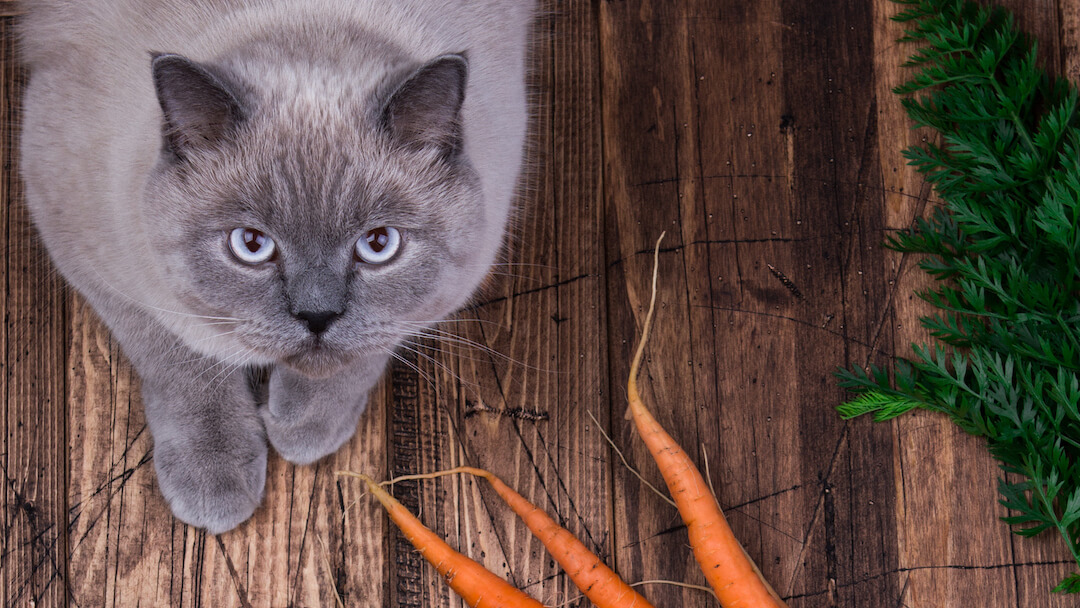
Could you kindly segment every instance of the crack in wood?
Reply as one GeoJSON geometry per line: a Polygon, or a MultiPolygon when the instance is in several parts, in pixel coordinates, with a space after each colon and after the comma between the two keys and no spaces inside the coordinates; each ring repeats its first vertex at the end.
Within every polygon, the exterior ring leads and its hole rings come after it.
{"type": "MultiPolygon", "coordinates": [[[[585,273],[563,280],[553,283],[513,293],[506,296],[501,296],[465,305],[462,309],[472,311],[497,303],[546,291],[552,289],[572,284],[587,278],[599,278],[599,275],[585,273]]],[[[556,320],[557,323],[561,321],[556,320]]]]}
{"type": "MultiPolygon", "coordinates": [[[[1047,560],[985,565],[967,565],[957,564],[899,567],[850,581],[836,583],[836,589],[841,589],[853,587],[889,576],[929,570],[987,571],[992,571],[1005,569],[1049,567],[1074,564],[1073,560],[1047,560]]],[[[784,600],[804,599],[829,594],[829,588],[823,590],[782,596],[784,600]]],[[[904,584],[902,591],[906,590],[908,584],[904,584]]],[[[899,598],[903,599],[903,592],[899,598]]]]}
{"type": "Polygon", "coordinates": [[[467,420],[481,413],[488,413],[493,415],[515,419],[535,422],[549,420],[550,415],[547,411],[530,409],[521,407],[505,408],[493,408],[481,402],[474,402],[466,399],[463,417],[467,420]]]}
{"type": "MultiPolygon", "coordinates": [[[[76,518],[84,502],[88,502],[102,493],[118,480],[125,484],[132,474],[152,459],[152,449],[148,448],[134,467],[128,468],[100,483],[93,492],[69,506],[69,517],[74,514],[76,518]]],[[[127,445],[116,461],[112,462],[106,473],[114,471],[119,465],[121,461],[126,461],[130,450],[146,428],[145,424],[127,445]]],[[[70,529],[74,522],[69,522],[69,531],[70,529]]]]}
{"type": "Polygon", "coordinates": [[[247,592],[242,582],[239,577],[237,570],[219,534],[214,537],[222,556],[225,560],[226,566],[241,604],[242,608],[252,608],[247,592]]]}
{"type": "Polygon", "coordinates": [[[793,281],[792,281],[782,272],[770,263],[767,263],[766,265],[771,274],[786,288],[794,295],[797,300],[804,302],[805,298],[793,281]]]}
{"type": "MultiPolygon", "coordinates": [[[[761,496],[731,505],[721,505],[722,512],[737,512],[758,522],[797,542],[801,545],[803,541],[779,529],[772,525],[741,510],[743,507],[761,502],[803,488],[801,483],[796,485],[761,496]]],[[[686,524],[677,524],[641,538],[633,542],[621,545],[622,549],[633,548],[641,545],[647,541],[686,529],[686,524]]]]}
{"type": "MultiPolygon", "coordinates": [[[[813,323],[789,316],[761,311],[753,311],[734,307],[699,305],[695,305],[699,307],[742,314],[768,317],[791,322],[824,331],[824,332],[841,338],[844,343],[851,343],[871,349],[872,345],[868,343],[861,341],[848,335],[844,332],[831,330],[824,326],[820,326],[813,323]]],[[[877,351],[891,357],[891,353],[884,351],[877,351]]]]}
{"type": "MultiPolygon", "coordinates": [[[[85,541],[101,519],[110,509],[114,498],[121,492],[125,485],[132,477],[136,471],[152,460],[152,451],[148,450],[134,467],[129,468],[102,483],[88,498],[98,497],[106,489],[110,489],[102,507],[93,518],[82,534],[69,549],[69,553],[74,554],[76,549],[85,541]],[[112,485],[117,481],[121,482],[117,486],[112,485]]],[[[83,514],[82,504],[90,501],[80,501],[69,509],[68,531],[73,532],[83,514]]]]}
{"type": "MultiPolygon", "coordinates": [[[[318,486],[319,475],[323,467],[323,461],[319,461],[315,466],[312,481],[312,491],[308,499],[308,504],[301,536],[301,540],[296,559],[297,566],[291,593],[292,593],[294,602],[296,596],[302,592],[302,584],[303,580],[301,575],[302,571],[303,556],[305,551],[308,534],[312,527],[312,518],[316,513],[317,509],[315,500],[317,493],[315,490],[318,486]]],[[[294,466],[293,471],[295,485],[295,477],[296,469],[294,466]]]]}
{"type": "MultiPolygon", "coordinates": [[[[881,232],[883,241],[887,234],[903,231],[908,228],[897,228],[881,227],[883,228],[843,230],[834,232],[827,232],[801,237],[787,237],[777,236],[754,238],[701,239],[686,243],[659,248],[661,253],[674,253],[683,251],[685,248],[704,245],[734,245],[776,243],[782,244],[807,243],[829,239],[847,239],[854,235],[864,236],[868,232],[881,232]]],[[[635,257],[653,255],[655,249],[649,248],[647,249],[640,249],[607,263],[607,268],[611,269],[618,265],[624,264],[628,260],[635,257]]]]}
{"type": "MultiPolygon", "coordinates": [[[[527,462],[531,465],[536,479],[548,500],[554,510],[553,518],[562,525],[566,520],[565,516],[560,513],[557,502],[547,486],[547,482],[541,473],[533,453],[524,438],[520,425],[513,420],[511,425],[519,441],[519,446],[525,453],[527,462]]],[[[556,479],[565,496],[571,511],[576,517],[588,540],[592,545],[591,549],[595,552],[602,552],[602,547],[595,539],[580,513],[561,476],[556,475],[556,479]]],[[[501,378],[494,366],[494,361],[489,359],[496,385],[503,403],[509,402],[501,378]]],[[[533,428],[538,436],[547,456],[548,462],[556,472],[558,468],[552,461],[546,438],[542,435],[540,427],[534,425],[533,428]]],[[[485,340],[487,339],[485,327],[481,326],[480,331],[485,340]]],[[[506,555],[502,538],[497,536],[501,548],[506,555]]],[[[572,280],[579,280],[590,275],[584,274],[572,280]]],[[[515,583],[513,573],[510,573],[511,583],[515,583]]]]}
{"type": "MultiPolygon", "coordinates": [[[[832,473],[839,458],[842,446],[845,444],[850,425],[850,421],[845,421],[841,432],[833,451],[829,464],[820,482],[822,489],[803,537],[798,555],[794,563],[798,565],[802,562],[802,558],[809,544],[809,540],[826,497],[826,492],[832,473]]],[[[793,570],[787,586],[788,594],[794,588],[795,580],[799,570],[797,565],[793,570]]]]}
{"type": "Polygon", "coordinates": [[[22,484],[8,473],[6,467],[0,459],[0,466],[7,485],[15,498],[14,502],[5,506],[4,512],[12,516],[5,523],[5,550],[0,555],[0,569],[6,570],[11,564],[7,561],[12,555],[21,554],[23,549],[29,549],[34,556],[24,579],[19,582],[11,606],[15,606],[33,584],[48,562],[51,570],[38,591],[31,599],[32,606],[40,601],[55,581],[62,580],[67,588],[67,580],[61,564],[66,562],[57,559],[56,547],[63,536],[54,532],[58,529],[54,522],[41,522],[40,518],[43,512],[18,489],[22,484]],[[20,516],[26,520],[30,533],[29,539],[19,545],[13,545],[10,541],[11,532],[20,516]],[[47,535],[51,532],[55,533],[49,539],[47,535]]]}
{"type": "MultiPolygon", "coordinates": [[[[780,174],[750,173],[733,173],[729,174],[716,174],[694,175],[680,177],[662,178],[633,183],[629,185],[636,188],[677,183],[690,180],[702,181],[715,180],[730,180],[743,179],[790,180],[791,176],[780,174]]],[[[841,180],[803,177],[800,181],[806,183],[813,183],[835,187],[839,186],[860,188],[868,191],[914,199],[919,199],[922,195],[915,195],[904,192],[900,189],[887,188],[880,186],[870,186],[863,182],[854,182],[841,180]]]]}

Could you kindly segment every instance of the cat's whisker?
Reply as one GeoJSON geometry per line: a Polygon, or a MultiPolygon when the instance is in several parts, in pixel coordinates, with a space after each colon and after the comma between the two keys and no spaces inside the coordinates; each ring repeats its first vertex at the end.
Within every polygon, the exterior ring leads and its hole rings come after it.
{"type": "Polygon", "coordinates": [[[175,362],[168,366],[174,368],[189,364],[198,362],[212,357],[210,355],[200,354],[193,358],[175,362]]]}
{"type": "MultiPolygon", "coordinates": [[[[469,340],[469,339],[449,331],[445,329],[441,329],[435,326],[420,324],[410,324],[406,322],[398,322],[396,326],[407,330],[429,332],[465,340],[469,340]]],[[[475,346],[484,348],[480,344],[474,343],[475,346]]]]}
{"type": "MultiPolygon", "coordinates": [[[[235,328],[234,330],[206,336],[189,342],[181,346],[188,346],[190,351],[190,346],[193,346],[201,344],[226,336],[235,334],[241,330],[235,328]]],[[[203,357],[210,356],[208,355],[203,355],[203,357]]]]}
{"type": "Polygon", "coordinates": [[[434,333],[426,330],[418,329],[416,330],[406,330],[402,332],[403,336],[431,340],[468,347],[475,349],[493,356],[500,359],[511,360],[509,357],[477,342],[449,333],[434,333]]]}
{"type": "Polygon", "coordinates": [[[453,348],[452,345],[446,344],[451,348],[441,348],[436,345],[440,343],[430,338],[423,338],[423,342],[407,342],[419,348],[423,348],[448,357],[461,359],[476,363],[483,363],[490,362],[490,358],[485,358],[468,354],[468,349],[460,348],[453,348]]]}
{"type": "Polygon", "coordinates": [[[235,325],[241,321],[225,320],[213,320],[201,323],[197,323],[192,326],[197,327],[209,327],[225,325],[235,325]]]}
{"type": "Polygon", "coordinates": [[[233,367],[233,368],[219,384],[224,384],[225,380],[226,381],[238,371],[245,369],[256,356],[252,351],[246,359],[233,367]]]}
{"type": "MultiPolygon", "coordinates": [[[[483,267],[499,267],[503,266],[508,267],[519,267],[536,268],[550,270],[558,270],[559,268],[553,265],[540,264],[536,263],[514,262],[495,262],[491,264],[483,267]]],[[[481,267],[481,265],[465,265],[464,268],[476,268],[481,267]]]]}
{"type": "Polygon", "coordinates": [[[216,362],[209,366],[194,377],[192,381],[198,381],[207,374],[220,367],[226,369],[236,361],[251,354],[245,349],[241,348],[237,348],[230,354],[218,359],[216,362]]]}
{"type": "MultiPolygon", "coordinates": [[[[470,381],[455,372],[444,364],[414,347],[415,343],[404,342],[406,343],[399,344],[399,348],[405,351],[413,353],[417,356],[431,362],[431,364],[440,369],[463,391],[479,397],[481,394],[481,385],[476,382],[470,381]]],[[[430,381],[433,390],[436,390],[436,385],[434,381],[430,381]]]]}
{"type": "Polygon", "coordinates": [[[556,370],[539,367],[514,358],[470,339],[443,331],[428,328],[423,330],[402,332],[407,336],[424,338],[447,343],[470,347],[481,351],[507,363],[521,366],[526,369],[546,373],[560,373],[556,370]]]}
{"type": "Polygon", "coordinates": [[[411,334],[405,333],[404,339],[417,348],[422,348],[432,352],[450,357],[481,364],[489,363],[493,360],[490,355],[486,356],[480,355],[470,355],[469,352],[473,348],[459,344],[455,344],[453,341],[422,334],[411,334]],[[448,348],[441,348],[437,345],[441,343],[445,344],[448,348]],[[414,339],[409,342],[409,338],[414,339]]]}
{"type": "Polygon", "coordinates": [[[479,391],[479,386],[466,380],[452,370],[449,366],[435,358],[421,351],[419,345],[408,341],[403,341],[401,347],[415,354],[428,360],[435,366],[443,371],[460,384],[466,385],[474,389],[474,391],[479,391]]]}
{"type": "Polygon", "coordinates": [[[428,338],[468,346],[500,358],[511,360],[508,356],[480,343],[460,335],[436,328],[426,327],[428,328],[417,328],[408,332],[411,335],[428,338]]]}
{"type": "Polygon", "coordinates": [[[490,276],[494,276],[505,277],[533,283],[546,283],[547,279],[540,277],[535,277],[517,273],[493,271],[486,273],[490,276]]]}
{"type": "Polygon", "coordinates": [[[387,353],[393,358],[420,375],[434,390],[435,384],[434,380],[417,365],[413,363],[393,350],[379,345],[380,349],[387,353]]]}
{"type": "MultiPolygon", "coordinates": [[[[180,350],[187,350],[192,351],[191,346],[199,344],[219,337],[237,333],[239,329],[215,334],[208,336],[189,342],[181,342],[168,351],[165,355],[167,357],[180,350]]],[[[194,358],[187,359],[173,363],[172,366],[177,366],[192,363],[213,357],[213,355],[205,354],[194,351],[196,355],[194,358]]]]}
{"type": "Polygon", "coordinates": [[[476,323],[482,325],[487,325],[502,329],[504,327],[502,324],[494,321],[471,317],[469,318],[455,318],[427,321],[396,321],[395,324],[421,328],[425,328],[437,326],[442,324],[465,323],[476,323]]]}
{"type": "Polygon", "coordinates": [[[130,301],[143,307],[157,311],[189,318],[194,318],[205,319],[215,321],[238,322],[246,322],[250,320],[233,317],[205,315],[172,310],[152,305],[141,301],[120,290],[107,281],[96,268],[92,268],[95,273],[104,285],[114,292],[130,301]]]}
{"type": "Polygon", "coordinates": [[[226,367],[232,359],[238,357],[240,353],[236,351],[236,353],[231,354],[224,358],[213,360],[213,363],[209,365],[204,369],[194,376],[193,380],[197,381],[206,375],[222,367],[226,367]]]}
{"type": "Polygon", "coordinates": [[[215,391],[222,387],[235,372],[235,371],[244,367],[255,356],[253,352],[249,352],[233,363],[226,367],[207,383],[211,390],[215,391]],[[216,382],[218,378],[221,378],[220,381],[216,382]]]}

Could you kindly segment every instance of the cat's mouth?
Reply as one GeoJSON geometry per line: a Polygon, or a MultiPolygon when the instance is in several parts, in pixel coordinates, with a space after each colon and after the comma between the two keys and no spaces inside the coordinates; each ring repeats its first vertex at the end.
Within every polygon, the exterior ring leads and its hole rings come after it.
{"type": "Polygon", "coordinates": [[[316,342],[281,358],[280,362],[297,372],[313,378],[325,378],[333,375],[344,367],[355,358],[355,354],[328,346],[321,342],[316,342]]]}
{"type": "Polygon", "coordinates": [[[283,365],[302,375],[315,379],[331,377],[350,365],[354,365],[361,359],[374,356],[384,352],[389,353],[396,343],[393,336],[373,333],[346,343],[323,336],[308,336],[290,344],[282,344],[283,340],[264,339],[247,341],[246,347],[258,354],[257,359],[270,364],[283,365]]]}

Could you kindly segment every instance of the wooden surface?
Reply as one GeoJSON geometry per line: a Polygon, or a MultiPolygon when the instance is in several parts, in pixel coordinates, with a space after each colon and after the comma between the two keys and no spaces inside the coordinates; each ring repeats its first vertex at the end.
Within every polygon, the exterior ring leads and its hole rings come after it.
{"type": "MultiPolygon", "coordinates": [[[[644,0],[550,3],[536,27],[533,171],[504,265],[497,266],[487,289],[446,330],[460,337],[405,352],[420,373],[400,364],[389,370],[351,444],[313,467],[295,467],[272,457],[264,506],[242,527],[216,538],[173,521],[156,485],[136,377],[93,312],[51,271],[20,203],[14,135],[22,81],[9,20],[2,21],[0,121],[4,158],[0,219],[5,250],[0,390],[4,399],[1,462],[4,477],[0,595],[4,606],[336,606],[461,606],[352,480],[335,478],[335,469],[361,470],[384,477],[467,464],[488,467],[567,525],[628,579],[701,582],[676,513],[628,472],[603,439],[604,430],[648,480],[659,483],[658,474],[624,416],[625,374],[646,307],[651,244],[665,229],[658,316],[641,383],[661,422],[706,465],[736,533],[790,607],[1066,607],[1077,602],[1048,592],[1072,565],[1055,538],[1019,539],[997,521],[996,468],[981,444],[938,416],[915,414],[888,424],[839,420],[833,408],[846,397],[831,376],[837,366],[883,363],[925,336],[916,322],[923,305],[911,293],[926,281],[912,258],[883,250],[878,243],[935,203],[930,191],[903,162],[899,151],[924,135],[911,129],[890,89],[904,78],[894,5],[882,0],[644,0]]],[[[398,485],[399,498],[454,544],[550,606],[587,606],[539,546],[487,488],[468,479],[398,485]]],[[[1010,0],[1023,25],[1038,36],[1045,66],[1057,73],[1080,77],[1080,10],[1072,0],[1010,0]]],[[[643,591],[660,608],[714,606],[700,591],[650,584],[643,591]]]]}

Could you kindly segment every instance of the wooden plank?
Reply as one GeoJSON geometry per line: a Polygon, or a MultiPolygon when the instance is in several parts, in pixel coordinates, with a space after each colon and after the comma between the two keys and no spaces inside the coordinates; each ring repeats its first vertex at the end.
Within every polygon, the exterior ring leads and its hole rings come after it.
{"type": "Polygon", "coordinates": [[[64,287],[36,238],[24,205],[14,152],[17,148],[18,113],[25,76],[17,61],[11,20],[0,22],[0,133],[4,170],[0,184],[5,210],[3,217],[4,234],[0,238],[5,251],[4,274],[3,374],[3,433],[0,460],[3,470],[3,536],[0,548],[0,594],[8,605],[61,605],[67,593],[66,547],[67,543],[66,448],[63,401],[65,340],[64,287]]]}
{"type": "Polygon", "coordinates": [[[0,0],[0,17],[16,16],[24,12],[23,7],[23,0],[0,0]]]}
{"type": "MultiPolygon", "coordinates": [[[[682,233],[660,273],[668,281],[646,372],[663,421],[690,445],[707,444],[721,504],[729,506],[731,523],[766,573],[795,605],[817,605],[825,597],[842,605],[882,605],[895,597],[895,545],[890,545],[892,486],[864,462],[888,464],[889,454],[876,453],[889,431],[868,426],[856,436],[826,407],[840,399],[829,374],[836,364],[866,356],[881,315],[874,309],[877,249],[865,246],[881,237],[880,211],[864,211],[874,125],[869,37],[851,33],[869,29],[870,14],[863,3],[849,3],[835,11],[822,11],[801,3],[733,3],[684,6],[643,2],[604,5],[606,154],[609,214],[618,225],[608,230],[630,287],[611,298],[612,335],[632,335],[641,318],[649,259],[636,253],[646,250],[657,227],[675,225],[682,233]],[[655,186],[649,194],[626,184],[655,186]],[[704,304],[713,310],[710,316],[695,314],[704,304]]],[[[684,548],[685,537],[670,535],[646,549],[647,568],[676,581],[697,576],[684,548]]],[[[659,526],[658,508],[648,519],[627,511],[628,527],[659,526]]],[[[613,368],[625,367],[630,350],[612,338],[613,368]]],[[[634,458],[648,471],[649,461],[638,448],[634,458]]],[[[705,599],[686,597],[686,605],[705,605],[705,599]]],[[[622,289],[613,274],[611,293],[622,289]]]]}
{"type": "MultiPolygon", "coordinates": [[[[962,583],[977,582],[952,578],[969,574],[959,570],[939,572],[929,566],[945,567],[952,564],[947,537],[952,529],[953,505],[958,497],[953,493],[956,440],[960,439],[948,420],[918,412],[893,422],[896,454],[893,474],[897,488],[896,517],[902,585],[899,601],[927,606],[934,601],[955,601],[950,591],[962,583]],[[942,496],[951,496],[949,501],[934,500],[942,496]]],[[[896,229],[910,226],[913,218],[926,213],[931,190],[899,154],[902,149],[917,143],[928,134],[910,131],[910,123],[891,90],[911,75],[899,66],[912,49],[897,43],[903,28],[889,19],[899,8],[889,3],[875,3],[875,48],[879,110],[880,171],[885,189],[886,226],[896,229]]],[[[917,318],[930,310],[913,293],[931,283],[916,266],[917,258],[890,253],[884,262],[886,275],[890,282],[894,347],[897,355],[910,356],[909,342],[925,342],[930,336],[918,326],[917,318]]],[[[1008,593],[1007,602],[1015,601],[1009,585],[1009,572],[978,572],[980,587],[1008,593]],[[985,580],[986,575],[997,576],[997,580],[985,580]]],[[[981,533],[979,537],[991,555],[1003,553],[1003,535],[981,533]]],[[[989,464],[983,458],[979,472],[990,473],[989,464]]],[[[971,445],[964,453],[976,456],[971,445]]],[[[984,491],[977,500],[991,498],[984,491]]],[[[955,591],[973,588],[966,584],[955,591]]]]}
{"type": "MultiPolygon", "coordinates": [[[[660,288],[656,326],[642,371],[642,394],[664,426],[677,438],[689,438],[694,454],[698,438],[716,437],[715,422],[702,430],[697,425],[693,360],[703,348],[692,336],[712,335],[691,323],[684,251],[696,238],[682,232],[680,196],[689,190],[700,206],[695,183],[685,187],[680,181],[697,170],[695,142],[697,127],[692,111],[691,50],[686,3],[625,2],[601,4],[601,21],[605,173],[606,245],[609,270],[607,283],[612,434],[629,460],[655,487],[664,485],[632,426],[618,415],[625,410],[625,386],[630,357],[648,304],[653,245],[661,230],[669,230],[660,261],[660,288]]],[[[662,579],[700,584],[704,581],[685,548],[687,541],[674,511],[619,465],[613,474],[616,560],[629,580],[662,579]]],[[[708,596],[688,590],[655,588],[648,597],[658,606],[705,606],[708,596]]]]}
{"type": "Polygon", "coordinates": [[[812,438],[801,452],[802,482],[814,489],[803,504],[811,519],[804,532],[800,564],[790,590],[800,605],[894,605],[899,592],[893,506],[896,493],[889,477],[880,473],[891,469],[890,430],[867,420],[842,423],[833,408],[844,397],[831,374],[837,366],[882,362],[891,335],[884,308],[887,290],[879,244],[884,236],[881,179],[876,170],[877,157],[878,100],[873,85],[873,8],[869,2],[841,2],[826,12],[801,2],[784,2],[784,25],[785,105],[790,116],[793,201],[790,213],[794,217],[792,258],[799,261],[810,310],[801,317],[806,324],[790,332],[798,344],[796,383],[800,393],[799,437],[812,438]]]}

